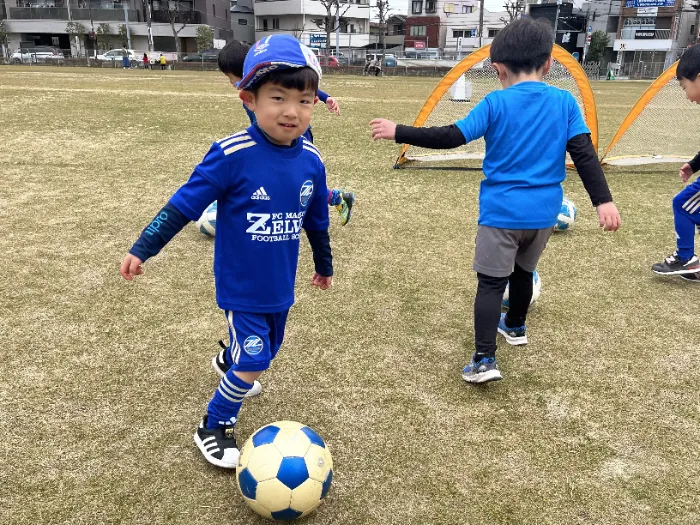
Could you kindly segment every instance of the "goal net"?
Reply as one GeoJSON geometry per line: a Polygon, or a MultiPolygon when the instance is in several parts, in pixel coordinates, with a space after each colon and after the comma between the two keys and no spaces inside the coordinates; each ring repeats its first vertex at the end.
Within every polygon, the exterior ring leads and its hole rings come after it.
{"type": "MultiPolygon", "coordinates": [[[[450,70],[441,80],[427,100],[412,125],[418,127],[446,126],[464,118],[475,105],[491,92],[502,88],[498,80],[497,74],[491,66],[489,55],[491,45],[486,45],[469,55],[450,70]]],[[[553,65],[550,71],[543,79],[546,83],[571,92],[576,99],[591,133],[591,137],[597,152],[598,145],[598,123],[594,97],[585,72],[571,54],[556,44],[553,49],[553,65]]],[[[436,150],[407,145],[403,146],[395,167],[400,168],[407,167],[413,164],[422,168],[445,165],[443,161],[459,161],[458,164],[473,168],[480,168],[485,152],[485,144],[483,138],[455,149],[445,150],[436,150]]],[[[449,162],[448,166],[454,166],[455,162],[449,162]]]]}
{"type": "Polygon", "coordinates": [[[604,153],[601,162],[609,165],[630,166],[668,162],[683,163],[694,157],[700,147],[697,132],[700,127],[700,107],[688,101],[676,78],[677,61],[660,75],[643,94],[629,112],[604,153]]]}

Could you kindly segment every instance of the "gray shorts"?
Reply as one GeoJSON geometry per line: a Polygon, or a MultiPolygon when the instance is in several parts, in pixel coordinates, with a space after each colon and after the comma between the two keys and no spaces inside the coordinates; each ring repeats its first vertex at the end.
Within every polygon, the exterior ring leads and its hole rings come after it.
{"type": "Polygon", "coordinates": [[[510,276],[516,263],[526,271],[534,271],[541,255],[554,228],[532,229],[504,229],[478,225],[473,269],[478,272],[493,277],[505,277],[510,276]]]}

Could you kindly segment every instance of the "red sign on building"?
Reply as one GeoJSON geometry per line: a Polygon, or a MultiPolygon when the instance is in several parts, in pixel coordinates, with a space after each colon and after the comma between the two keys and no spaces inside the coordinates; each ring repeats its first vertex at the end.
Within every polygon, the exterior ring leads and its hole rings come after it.
{"type": "Polygon", "coordinates": [[[415,41],[414,44],[414,49],[418,50],[422,50],[425,49],[425,42],[419,41],[415,41]]]}

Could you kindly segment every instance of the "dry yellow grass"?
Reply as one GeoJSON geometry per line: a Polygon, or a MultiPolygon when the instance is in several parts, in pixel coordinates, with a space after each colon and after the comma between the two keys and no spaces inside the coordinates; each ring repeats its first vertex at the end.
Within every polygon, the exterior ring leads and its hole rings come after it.
{"type": "MultiPolygon", "coordinates": [[[[609,181],[625,222],[618,235],[601,233],[580,181],[573,174],[564,186],[581,213],[574,231],[553,237],[540,265],[544,292],[529,318],[530,346],[498,352],[505,380],[486,388],[470,388],[459,375],[472,349],[472,305],[476,282],[471,268],[479,172],[393,171],[398,146],[369,141],[367,122],[377,115],[410,123],[438,79],[333,77],[323,87],[339,99],[344,115],[337,119],[318,107],[313,132],[327,164],[329,184],[353,189],[360,200],[349,227],[332,226],[337,281],[329,293],[310,289],[310,251],[303,246],[295,306],[290,316],[285,344],[272,369],[263,376],[264,395],[245,404],[237,432],[242,443],[257,426],[279,419],[301,420],[319,431],[331,446],[337,471],[328,500],[307,522],[322,524],[694,524],[699,522],[700,382],[697,309],[700,287],[653,277],[648,266],[673,250],[671,197],[680,190],[676,166],[609,172],[609,181]]],[[[260,524],[240,498],[231,474],[207,465],[192,442],[192,434],[218,381],[209,364],[226,327],[213,299],[212,244],[190,225],[146,269],[146,275],[131,284],[119,278],[118,264],[145,224],[184,180],[212,141],[244,127],[247,119],[223,75],[212,73],[2,67],[0,71],[0,253],[0,432],[0,524],[260,524]]],[[[604,146],[645,83],[595,83],[604,146]]]]}

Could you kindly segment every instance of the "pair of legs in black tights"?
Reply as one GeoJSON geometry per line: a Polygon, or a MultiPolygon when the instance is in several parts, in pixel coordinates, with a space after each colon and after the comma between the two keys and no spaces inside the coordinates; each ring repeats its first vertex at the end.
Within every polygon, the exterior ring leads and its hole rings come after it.
{"type": "Polygon", "coordinates": [[[505,318],[506,327],[519,327],[524,326],[533,291],[533,273],[525,270],[516,264],[514,270],[509,277],[493,277],[477,272],[478,284],[474,308],[475,350],[474,361],[487,357],[495,357],[497,332],[501,313],[501,302],[507,285],[509,285],[509,308],[505,318]]]}

